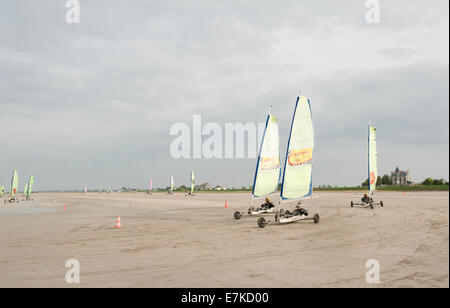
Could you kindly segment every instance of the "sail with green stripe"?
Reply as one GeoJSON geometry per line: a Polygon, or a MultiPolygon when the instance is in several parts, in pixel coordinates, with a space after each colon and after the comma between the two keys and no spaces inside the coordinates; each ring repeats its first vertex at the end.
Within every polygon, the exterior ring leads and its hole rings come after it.
{"type": "Polygon", "coordinates": [[[10,191],[9,195],[10,199],[15,199],[15,198],[17,194],[19,181],[18,177],[18,173],[17,170],[15,170],[13,171],[13,175],[12,177],[10,191]]]}
{"type": "Polygon", "coordinates": [[[377,182],[378,175],[377,162],[377,155],[378,157],[376,146],[376,128],[370,125],[369,124],[368,137],[368,171],[369,187],[369,191],[371,192],[375,191],[377,182]]]}
{"type": "Polygon", "coordinates": [[[34,175],[31,175],[29,179],[29,181],[27,187],[26,195],[29,199],[30,198],[33,190],[34,180],[34,175]]]}

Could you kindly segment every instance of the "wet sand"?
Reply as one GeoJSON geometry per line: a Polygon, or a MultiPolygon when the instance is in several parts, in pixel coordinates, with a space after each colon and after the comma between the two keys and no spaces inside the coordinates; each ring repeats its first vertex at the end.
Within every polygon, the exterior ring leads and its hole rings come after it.
{"type": "Polygon", "coordinates": [[[384,201],[385,207],[376,209],[350,208],[350,201],[360,199],[360,193],[350,192],[327,193],[321,191],[318,198],[305,201],[304,206],[311,214],[318,213],[322,217],[319,224],[305,222],[287,225],[270,225],[263,229],[258,228],[255,217],[247,217],[238,221],[233,218],[233,211],[247,209],[250,198],[246,193],[224,194],[201,194],[187,199],[182,193],[171,197],[164,194],[145,195],[140,193],[84,194],[70,193],[34,194],[35,200],[6,206],[0,198],[0,287],[260,287],[449,287],[449,192],[379,192],[376,197],[384,201]],[[76,286],[65,283],[66,261],[73,258],[81,263],[81,284],[76,286]],[[381,267],[380,284],[367,284],[365,262],[370,259],[378,260],[381,267]],[[122,230],[114,229],[117,215],[121,216],[122,230]],[[229,208],[224,208],[225,201],[229,202],[229,208]]]}

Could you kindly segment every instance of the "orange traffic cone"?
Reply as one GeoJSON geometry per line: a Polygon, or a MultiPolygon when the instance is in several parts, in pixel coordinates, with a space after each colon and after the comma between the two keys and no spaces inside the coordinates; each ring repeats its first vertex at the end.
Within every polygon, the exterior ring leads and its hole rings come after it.
{"type": "Polygon", "coordinates": [[[117,216],[117,220],[116,224],[115,229],[120,229],[121,227],[121,225],[120,216],[117,216]]]}
{"type": "Polygon", "coordinates": [[[229,202],[225,201],[225,208],[228,208],[228,203],[229,202]]]}

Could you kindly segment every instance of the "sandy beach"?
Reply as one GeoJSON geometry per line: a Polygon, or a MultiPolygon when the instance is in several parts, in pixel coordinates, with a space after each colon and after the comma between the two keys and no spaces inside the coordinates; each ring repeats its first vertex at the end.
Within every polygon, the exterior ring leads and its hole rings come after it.
{"type": "Polygon", "coordinates": [[[449,192],[379,192],[376,197],[384,201],[385,207],[376,209],[349,208],[350,201],[360,199],[360,193],[352,192],[327,193],[321,191],[318,198],[305,201],[304,205],[311,214],[318,213],[322,217],[319,224],[308,222],[280,226],[271,224],[264,229],[257,228],[256,217],[246,217],[238,221],[233,218],[233,211],[247,209],[250,198],[250,193],[202,194],[188,198],[181,194],[173,196],[157,193],[150,196],[140,193],[40,193],[34,195],[34,201],[22,202],[17,205],[6,205],[0,199],[0,287],[261,287],[449,287],[449,192]],[[76,258],[81,264],[81,284],[71,286],[65,282],[66,260],[76,258]],[[381,267],[380,284],[368,284],[365,279],[368,259],[377,259],[381,267]],[[121,216],[122,230],[114,229],[117,215],[121,216]],[[224,207],[227,200],[230,208],[224,207]]]}

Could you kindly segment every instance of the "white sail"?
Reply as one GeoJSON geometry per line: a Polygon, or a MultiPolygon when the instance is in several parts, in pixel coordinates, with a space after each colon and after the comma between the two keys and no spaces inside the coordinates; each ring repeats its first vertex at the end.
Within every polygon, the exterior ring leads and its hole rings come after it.
{"type": "Polygon", "coordinates": [[[253,189],[252,193],[253,197],[260,197],[269,195],[275,192],[278,188],[281,171],[280,166],[280,150],[278,126],[277,120],[273,115],[269,114],[266,121],[266,125],[261,144],[255,173],[253,189]]]}
{"type": "Polygon", "coordinates": [[[195,175],[193,171],[191,173],[191,194],[195,193],[194,192],[195,186],[195,175]]]}
{"type": "Polygon", "coordinates": [[[297,100],[291,127],[284,168],[281,192],[281,196],[283,200],[307,197],[312,195],[312,168],[314,144],[314,132],[312,118],[311,104],[309,99],[299,95],[297,100]]]}
{"type": "Polygon", "coordinates": [[[377,160],[376,137],[376,128],[370,125],[369,124],[368,139],[368,171],[369,187],[369,191],[371,192],[375,191],[378,175],[377,164],[377,160]]]}
{"type": "Polygon", "coordinates": [[[173,193],[174,187],[174,181],[172,175],[170,178],[170,192],[173,193]]]}

